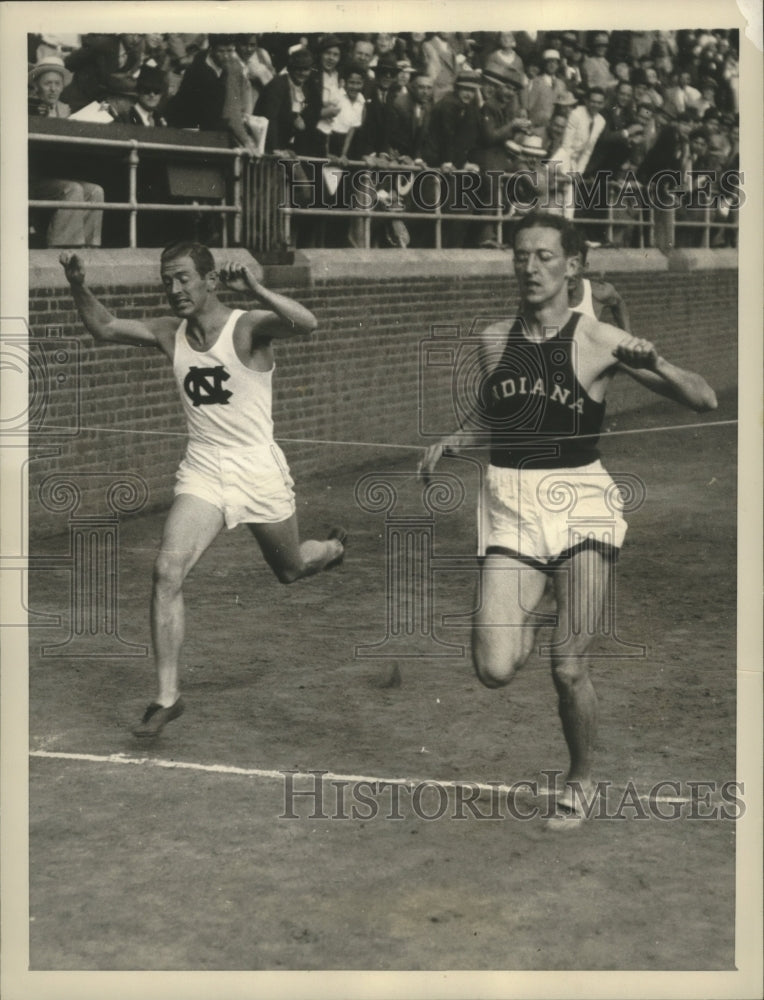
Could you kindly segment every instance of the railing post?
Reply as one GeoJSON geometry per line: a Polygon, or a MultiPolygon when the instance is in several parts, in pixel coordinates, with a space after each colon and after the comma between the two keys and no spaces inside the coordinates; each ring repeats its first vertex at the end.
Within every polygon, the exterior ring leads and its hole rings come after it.
{"type": "MultiPolygon", "coordinates": [[[[236,210],[234,217],[234,234],[233,232],[234,245],[240,245],[242,241],[242,167],[243,151],[239,150],[235,156],[234,163],[233,203],[236,210]]],[[[224,233],[226,230],[226,221],[224,217],[223,223],[224,227],[224,233]]]]}
{"type": "Polygon", "coordinates": [[[131,140],[131,149],[129,155],[129,201],[132,206],[129,215],[129,245],[131,249],[137,247],[137,171],[140,159],[137,140],[131,140]]]}

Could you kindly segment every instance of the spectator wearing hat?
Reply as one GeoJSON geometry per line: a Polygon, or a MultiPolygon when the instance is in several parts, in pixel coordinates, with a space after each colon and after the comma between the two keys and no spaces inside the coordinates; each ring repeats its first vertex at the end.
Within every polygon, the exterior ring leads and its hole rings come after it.
{"type": "Polygon", "coordinates": [[[30,89],[29,111],[34,115],[44,117],[67,118],[72,113],[69,105],[59,100],[65,84],[66,72],[63,59],[56,55],[48,55],[36,64],[30,72],[28,77],[30,89]]]}
{"type": "Polygon", "coordinates": [[[510,213],[514,216],[521,216],[549,203],[549,173],[542,161],[549,155],[540,136],[533,134],[519,134],[516,140],[508,140],[505,145],[511,157],[511,167],[518,175],[508,189],[511,199],[509,203],[510,213]]]}
{"type": "Polygon", "coordinates": [[[585,84],[588,88],[599,87],[605,92],[616,84],[616,80],[612,74],[607,54],[609,43],[609,36],[607,32],[596,32],[592,39],[590,47],[590,54],[584,58],[582,70],[585,84]]]}
{"type": "Polygon", "coordinates": [[[308,107],[309,93],[304,90],[313,66],[313,57],[307,49],[301,47],[289,54],[286,73],[277,75],[265,88],[256,106],[256,114],[269,120],[265,145],[266,151],[286,154],[311,155],[310,137],[307,133],[306,121],[318,119],[317,107],[308,107]]]}
{"type": "Polygon", "coordinates": [[[185,72],[177,92],[167,105],[166,116],[170,125],[185,128],[198,128],[204,130],[220,130],[224,128],[223,109],[225,103],[228,66],[237,58],[236,47],[236,36],[231,34],[210,34],[208,38],[209,48],[199,52],[185,72]]]}
{"type": "MultiPolygon", "coordinates": [[[[364,86],[365,108],[363,123],[353,145],[363,158],[375,160],[388,149],[391,117],[390,107],[396,96],[395,87],[398,71],[397,59],[390,53],[380,55],[373,72],[373,84],[367,78],[364,86]]],[[[364,73],[368,72],[364,64],[352,64],[363,69],[364,73]]]]}
{"type": "Polygon", "coordinates": [[[547,125],[552,115],[555,105],[569,92],[564,81],[558,75],[560,64],[560,52],[555,49],[546,49],[542,55],[542,61],[543,69],[539,76],[529,82],[527,90],[527,112],[533,126],[542,129],[547,125]]]}
{"type": "Polygon", "coordinates": [[[160,68],[143,65],[136,81],[136,99],[128,113],[128,121],[132,124],[148,127],[166,127],[167,121],[157,112],[166,90],[166,75],[160,68]]]}
{"type": "MultiPolygon", "coordinates": [[[[476,148],[478,143],[480,123],[478,104],[481,80],[481,73],[463,69],[457,76],[453,92],[445,96],[433,106],[425,138],[424,159],[428,164],[438,167],[443,174],[448,195],[444,210],[452,214],[472,211],[468,204],[458,204],[462,200],[454,171],[480,172],[476,161],[476,148]]],[[[464,246],[470,226],[468,222],[459,222],[448,223],[443,230],[443,245],[456,248],[464,246]]]]}
{"type": "Polygon", "coordinates": [[[717,110],[717,84],[713,79],[707,77],[702,80],[700,84],[700,98],[693,105],[702,119],[707,110],[712,109],[717,110]]]}
{"type": "MultiPolygon", "coordinates": [[[[503,200],[502,187],[497,181],[496,171],[505,172],[509,166],[505,142],[523,129],[530,130],[531,124],[521,106],[520,95],[524,80],[518,70],[508,70],[501,71],[484,71],[482,88],[483,103],[479,110],[480,125],[475,156],[481,171],[480,200],[486,212],[493,214],[505,207],[503,200]]],[[[485,223],[480,229],[479,246],[497,246],[495,223],[485,223]]]]}
{"type": "Polygon", "coordinates": [[[456,78],[464,60],[464,55],[458,51],[458,46],[454,33],[446,32],[436,32],[431,39],[425,41],[422,46],[426,66],[425,70],[426,76],[432,80],[433,92],[433,100],[437,102],[447,93],[453,90],[456,78]]]}

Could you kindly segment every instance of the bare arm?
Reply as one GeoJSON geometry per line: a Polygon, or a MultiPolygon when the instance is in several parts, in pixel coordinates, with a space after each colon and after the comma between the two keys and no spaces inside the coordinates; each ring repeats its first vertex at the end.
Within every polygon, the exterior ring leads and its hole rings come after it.
{"type": "Polygon", "coordinates": [[[85,327],[97,342],[127,344],[137,346],[158,348],[169,354],[169,346],[176,324],[170,317],[146,320],[121,319],[112,314],[93,294],[85,284],[85,268],[77,254],[63,252],[59,258],[70,286],[75,304],[85,327]]]}
{"type": "Polygon", "coordinates": [[[616,369],[624,372],[651,391],[668,398],[698,412],[704,412],[716,409],[718,404],[714,391],[700,375],[683,369],[670,363],[660,356],[653,344],[648,341],[634,337],[628,337],[615,346],[612,353],[619,363],[616,369]]]}
{"type": "Polygon", "coordinates": [[[255,278],[251,271],[244,265],[228,262],[218,272],[219,280],[230,289],[247,293],[258,299],[264,308],[262,314],[255,316],[252,328],[252,341],[280,339],[311,335],[316,329],[318,324],[314,315],[306,308],[294,300],[269,290],[255,278]]]}

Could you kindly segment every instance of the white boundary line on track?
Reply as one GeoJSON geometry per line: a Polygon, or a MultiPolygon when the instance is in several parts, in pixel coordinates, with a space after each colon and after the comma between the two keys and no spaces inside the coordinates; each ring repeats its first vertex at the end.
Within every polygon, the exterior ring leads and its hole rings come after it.
{"type": "MultiPolygon", "coordinates": [[[[287,773],[294,778],[320,776],[322,782],[340,781],[345,782],[365,782],[377,785],[419,786],[430,785],[448,789],[467,788],[502,794],[516,793],[518,789],[514,785],[490,784],[465,780],[412,779],[371,777],[366,775],[338,774],[320,770],[312,771],[276,770],[238,767],[232,765],[206,764],[147,757],[135,757],[124,754],[99,755],[79,753],[32,750],[29,757],[107,764],[121,764],[144,765],[173,770],[186,770],[278,780],[283,780],[287,773]]],[[[683,797],[639,795],[639,799],[661,804],[690,803],[691,799],[683,797]]],[[[622,792],[627,789],[607,786],[622,792]]],[[[526,782],[520,782],[523,787],[527,788],[526,782]]]]}

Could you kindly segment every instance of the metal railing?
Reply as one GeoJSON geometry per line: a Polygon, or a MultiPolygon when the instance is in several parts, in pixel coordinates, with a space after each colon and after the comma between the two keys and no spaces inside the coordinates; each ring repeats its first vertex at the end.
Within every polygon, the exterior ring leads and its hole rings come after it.
{"type": "MultiPolygon", "coordinates": [[[[295,247],[295,218],[360,220],[361,243],[364,248],[372,247],[374,222],[398,220],[432,226],[434,249],[443,248],[444,225],[475,223],[494,227],[495,244],[504,245],[504,229],[524,213],[511,205],[498,206],[478,212],[445,212],[439,200],[427,211],[396,210],[392,212],[376,204],[348,208],[321,204],[302,208],[291,202],[286,163],[309,163],[319,186],[323,169],[328,166],[357,173],[393,175],[411,178],[426,169],[433,177],[444,177],[466,172],[457,170],[448,176],[432,168],[420,168],[392,162],[374,166],[364,161],[342,161],[341,166],[327,158],[297,157],[288,161],[269,155],[253,157],[243,149],[183,145],[178,143],[144,143],[136,139],[113,139],[31,133],[30,141],[85,146],[119,148],[127,150],[128,198],[125,202],[92,202],[45,199],[29,199],[30,208],[65,210],[92,209],[129,213],[129,247],[137,247],[137,214],[147,212],[216,213],[222,218],[222,246],[228,246],[227,216],[233,218],[232,242],[261,254],[295,247]],[[231,163],[230,204],[223,195],[219,204],[146,203],[138,200],[138,174],[142,155],[155,153],[221,157],[231,163]]],[[[626,231],[638,248],[675,246],[677,230],[701,230],[699,246],[711,247],[711,232],[737,231],[736,216],[730,222],[714,218],[711,206],[691,210],[693,218],[678,215],[675,209],[640,209],[625,218],[609,200],[596,217],[575,217],[578,224],[601,235],[600,242],[617,245],[626,231]]]]}
{"type": "Polygon", "coordinates": [[[94,209],[129,213],[129,247],[137,247],[137,223],[138,213],[148,212],[199,213],[215,213],[221,215],[223,247],[228,245],[227,227],[224,222],[226,216],[233,216],[233,243],[239,245],[242,241],[242,160],[245,154],[243,150],[217,147],[190,146],[174,143],[143,143],[135,139],[112,139],[38,133],[29,133],[29,141],[68,145],[123,149],[127,151],[128,183],[128,200],[123,202],[93,202],[31,198],[28,203],[30,208],[63,210],[94,209]],[[223,204],[215,205],[201,204],[195,201],[188,204],[139,202],[137,197],[138,185],[138,172],[142,153],[156,153],[197,154],[201,156],[216,156],[226,158],[233,164],[230,205],[223,196],[219,199],[223,204]]]}

